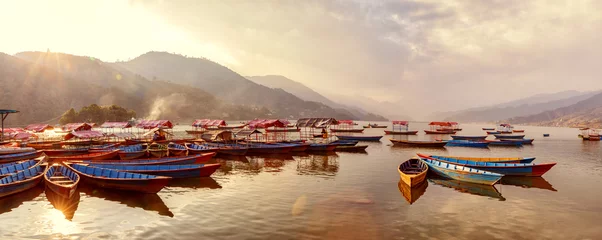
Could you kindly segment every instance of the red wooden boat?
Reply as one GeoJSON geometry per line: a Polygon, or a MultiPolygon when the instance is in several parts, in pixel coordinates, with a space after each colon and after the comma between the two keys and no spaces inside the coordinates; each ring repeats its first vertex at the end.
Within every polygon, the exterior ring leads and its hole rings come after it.
{"type": "Polygon", "coordinates": [[[121,144],[119,143],[109,143],[111,144],[94,145],[89,147],[89,152],[96,152],[112,150],[116,148],[121,144]]]}
{"type": "Polygon", "coordinates": [[[110,151],[96,152],[85,154],[66,156],[56,156],[50,157],[50,159],[65,160],[103,160],[112,159],[117,157],[119,153],[119,150],[114,150],[110,151]]]}
{"type": "Polygon", "coordinates": [[[522,133],[526,131],[524,130],[514,129],[516,130],[511,130],[516,133],[522,133]]]}
{"type": "Polygon", "coordinates": [[[41,150],[49,157],[62,156],[80,155],[83,154],[88,153],[88,148],[76,148],[72,149],[64,148],[61,148],[57,149],[45,149],[41,150]]]}
{"type": "Polygon", "coordinates": [[[390,135],[415,135],[419,132],[417,131],[396,131],[384,130],[385,134],[390,135]]]}
{"type": "Polygon", "coordinates": [[[425,130],[423,131],[427,134],[454,134],[457,132],[453,130],[425,130]]]}
{"type": "Polygon", "coordinates": [[[26,160],[36,158],[41,156],[43,152],[39,150],[38,151],[21,153],[11,154],[0,155],[0,164],[3,163],[8,163],[22,160],[26,160]]]}
{"type": "Polygon", "coordinates": [[[390,139],[391,142],[395,145],[409,146],[418,147],[443,147],[446,145],[448,141],[440,141],[442,140],[434,141],[414,141],[404,140],[390,139]]]}
{"type": "Polygon", "coordinates": [[[26,143],[27,147],[31,147],[37,150],[46,149],[56,149],[61,147],[63,145],[58,141],[39,141],[37,142],[30,142],[26,143]]]}
{"type": "Polygon", "coordinates": [[[167,177],[150,175],[117,171],[109,169],[98,168],[77,164],[70,163],[65,165],[80,176],[84,182],[104,188],[151,193],[157,193],[166,186],[171,178],[167,177]]]}
{"type": "Polygon", "coordinates": [[[12,174],[0,179],[0,198],[28,190],[36,186],[41,182],[43,178],[43,174],[46,170],[46,165],[37,164],[35,166],[13,174],[12,174]]]}
{"type": "Polygon", "coordinates": [[[217,147],[207,145],[197,144],[193,144],[187,143],[185,145],[187,149],[189,154],[196,154],[211,153],[215,153],[220,149],[217,147]]]}
{"type": "Polygon", "coordinates": [[[220,168],[221,164],[201,164],[179,165],[118,165],[94,164],[88,165],[94,167],[112,169],[118,171],[122,171],[134,173],[146,174],[159,176],[163,176],[175,178],[189,178],[208,177],[212,175],[216,170],[220,168]]]}
{"type": "Polygon", "coordinates": [[[357,133],[361,133],[365,130],[363,129],[333,129],[335,128],[329,130],[332,132],[344,132],[357,133]]]}
{"type": "Polygon", "coordinates": [[[75,192],[79,182],[80,178],[75,172],[66,167],[56,164],[49,167],[44,176],[47,188],[56,193],[60,196],[64,198],[71,198],[75,192]]]}
{"type": "Polygon", "coordinates": [[[88,164],[111,164],[134,165],[160,165],[183,164],[199,164],[208,162],[217,153],[204,153],[206,154],[191,155],[184,157],[177,157],[155,158],[140,159],[130,160],[93,160],[73,161],[76,162],[80,162],[88,164]]]}

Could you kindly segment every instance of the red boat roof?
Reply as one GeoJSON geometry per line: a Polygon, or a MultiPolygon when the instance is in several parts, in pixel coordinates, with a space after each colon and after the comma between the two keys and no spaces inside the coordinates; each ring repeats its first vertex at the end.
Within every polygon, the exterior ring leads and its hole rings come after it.
{"type": "Polygon", "coordinates": [[[408,121],[392,121],[392,124],[395,125],[408,125],[408,121]]]}
{"type": "Polygon", "coordinates": [[[128,122],[105,122],[99,127],[104,128],[129,128],[133,126],[128,122]]]}
{"type": "Polygon", "coordinates": [[[220,120],[202,119],[196,119],[192,124],[193,127],[200,127],[204,128],[211,127],[223,126],[227,126],[227,124],[224,120],[220,120]]]}
{"type": "Polygon", "coordinates": [[[87,123],[70,123],[66,124],[62,127],[63,131],[76,131],[91,130],[93,126],[87,123]]]}
{"type": "Polygon", "coordinates": [[[73,131],[67,134],[64,138],[66,140],[68,140],[75,137],[75,138],[86,139],[90,139],[95,138],[102,137],[105,135],[101,132],[97,131],[87,131],[83,130],[85,131],[73,131]]]}
{"type": "Polygon", "coordinates": [[[283,122],[282,122],[278,119],[254,119],[256,120],[249,121],[247,124],[249,127],[253,129],[258,128],[263,128],[276,127],[283,128],[287,126],[287,124],[283,122]]]}
{"type": "Polygon", "coordinates": [[[430,123],[429,124],[429,125],[442,126],[451,126],[453,125],[449,122],[432,122],[430,123]]]}
{"type": "Polygon", "coordinates": [[[40,132],[42,132],[47,129],[53,129],[53,127],[48,124],[29,124],[31,125],[27,125],[25,129],[29,131],[40,132]]]}
{"type": "Polygon", "coordinates": [[[136,127],[145,129],[160,128],[169,128],[169,129],[173,128],[173,124],[168,120],[141,120],[136,126],[136,127]]]}

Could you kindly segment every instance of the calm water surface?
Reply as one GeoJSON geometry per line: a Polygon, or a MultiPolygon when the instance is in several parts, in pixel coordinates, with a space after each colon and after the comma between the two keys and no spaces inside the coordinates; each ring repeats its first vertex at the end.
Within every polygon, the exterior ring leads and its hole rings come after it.
{"type": "MultiPolygon", "coordinates": [[[[559,128],[525,127],[527,137],[536,139],[534,145],[520,148],[491,147],[487,149],[452,147],[439,150],[392,147],[385,136],[380,143],[368,143],[367,154],[342,153],[323,155],[248,157],[229,159],[215,159],[224,165],[212,178],[178,181],[155,195],[123,193],[81,186],[78,199],[67,202],[47,192],[41,187],[16,195],[0,199],[0,234],[3,239],[31,238],[36,239],[317,239],[560,239],[600,239],[602,235],[602,148],[601,142],[583,142],[577,138],[577,129],[559,128]],[[469,184],[432,177],[427,183],[419,188],[408,191],[399,185],[399,176],[396,169],[400,162],[413,156],[417,152],[439,154],[481,156],[536,156],[536,163],[557,162],[556,166],[542,178],[510,178],[492,187],[469,184]],[[542,133],[550,133],[551,137],[543,138],[542,133]]],[[[463,125],[462,135],[480,135],[483,125],[463,125]]],[[[428,128],[425,123],[412,123],[411,129],[420,130],[428,128]]],[[[380,135],[383,129],[367,129],[364,135],[380,135]]],[[[410,139],[446,138],[446,136],[427,136],[421,134],[410,139]]]]}

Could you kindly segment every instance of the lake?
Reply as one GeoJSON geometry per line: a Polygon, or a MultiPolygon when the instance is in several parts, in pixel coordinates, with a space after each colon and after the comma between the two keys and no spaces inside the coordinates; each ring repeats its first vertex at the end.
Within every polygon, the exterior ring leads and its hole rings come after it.
{"type": "MultiPolygon", "coordinates": [[[[386,135],[379,143],[368,143],[367,153],[342,153],[318,155],[295,155],[214,159],[223,165],[211,178],[177,181],[157,194],[136,194],[116,192],[82,186],[78,189],[80,197],[70,202],[65,202],[53,195],[45,193],[43,187],[0,199],[0,233],[4,239],[30,238],[39,239],[301,239],[598,239],[602,236],[602,148],[601,142],[585,142],[577,137],[577,128],[517,127],[526,130],[527,138],[536,138],[533,145],[519,148],[491,147],[484,149],[449,147],[441,150],[392,147],[386,135]],[[492,187],[458,182],[430,176],[427,184],[408,193],[399,186],[398,164],[414,156],[417,152],[437,154],[491,157],[537,157],[534,163],[558,162],[559,163],[541,178],[508,178],[492,187]],[[550,138],[544,138],[542,133],[550,133],[550,138]]],[[[494,126],[464,124],[458,135],[483,135],[481,128],[494,126]]],[[[411,123],[410,129],[422,132],[410,139],[444,138],[448,136],[425,136],[422,130],[428,128],[426,123],[411,123]]],[[[382,135],[384,129],[367,129],[364,135],[382,135]]]]}

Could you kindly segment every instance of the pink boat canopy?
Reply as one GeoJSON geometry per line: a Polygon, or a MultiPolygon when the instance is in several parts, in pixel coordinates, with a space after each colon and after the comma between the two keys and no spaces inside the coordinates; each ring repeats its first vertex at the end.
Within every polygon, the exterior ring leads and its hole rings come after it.
{"type": "Polygon", "coordinates": [[[448,127],[453,125],[449,122],[432,122],[430,123],[429,124],[429,125],[434,126],[446,126],[448,127]]]}
{"type": "Polygon", "coordinates": [[[18,132],[13,135],[9,136],[13,139],[18,140],[25,140],[33,137],[36,138],[38,137],[35,134],[27,132],[18,132]]]}
{"type": "Polygon", "coordinates": [[[82,130],[80,131],[73,131],[65,135],[64,139],[67,140],[74,138],[85,139],[90,139],[102,137],[105,135],[102,132],[89,130],[82,130]]]}
{"type": "Polygon", "coordinates": [[[25,130],[21,128],[4,128],[4,133],[7,134],[11,134],[25,132],[25,130]]]}
{"type": "Polygon", "coordinates": [[[169,129],[173,128],[173,124],[168,120],[141,120],[136,126],[136,127],[145,129],[160,128],[167,128],[169,129]]]}
{"type": "Polygon", "coordinates": [[[91,125],[87,123],[68,123],[70,124],[65,124],[62,128],[63,131],[88,131],[92,129],[92,125],[91,125]]]}
{"type": "Polygon", "coordinates": [[[283,122],[278,119],[257,119],[250,121],[246,124],[252,129],[261,128],[267,128],[274,127],[281,128],[285,128],[288,124],[283,122]]]}
{"type": "Polygon", "coordinates": [[[133,126],[128,122],[105,122],[99,127],[104,128],[130,128],[133,126]]]}
{"type": "Polygon", "coordinates": [[[392,121],[392,124],[395,125],[399,125],[406,126],[408,125],[408,121],[392,121]]]}
{"type": "Polygon", "coordinates": [[[53,129],[53,127],[48,124],[31,124],[25,127],[26,130],[36,132],[44,132],[42,131],[53,129]]]}
{"type": "Polygon", "coordinates": [[[227,124],[224,120],[220,120],[202,119],[196,119],[192,124],[193,127],[201,127],[203,128],[212,127],[227,126],[227,124]]]}

